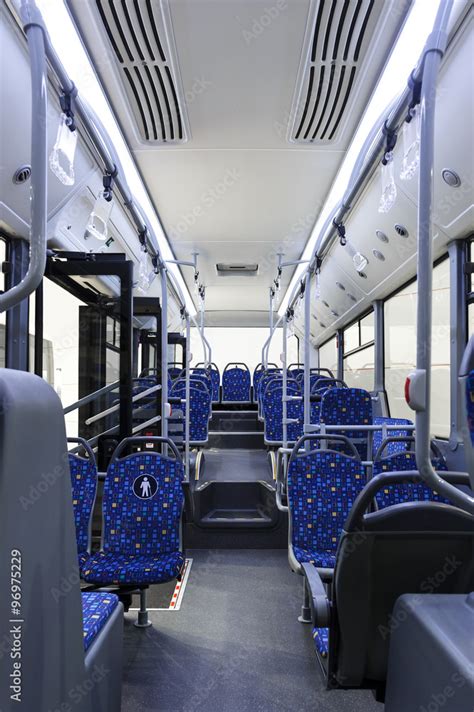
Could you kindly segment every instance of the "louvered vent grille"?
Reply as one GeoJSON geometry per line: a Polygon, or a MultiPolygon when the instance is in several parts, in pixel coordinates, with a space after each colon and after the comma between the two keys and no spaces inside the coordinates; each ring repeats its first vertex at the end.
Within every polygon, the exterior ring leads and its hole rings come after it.
{"type": "Polygon", "coordinates": [[[372,33],[385,4],[379,0],[313,0],[310,21],[305,41],[305,60],[300,71],[296,104],[292,113],[293,121],[290,134],[290,141],[306,143],[315,142],[330,142],[336,139],[347,109],[362,64],[372,37],[372,33]]]}
{"type": "Polygon", "coordinates": [[[173,70],[177,65],[172,31],[166,2],[154,0],[96,0],[98,11],[111,44],[119,63],[123,83],[142,137],[145,141],[158,142],[181,142],[187,140],[186,120],[184,103],[180,99],[181,93],[177,73],[173,70]]]}

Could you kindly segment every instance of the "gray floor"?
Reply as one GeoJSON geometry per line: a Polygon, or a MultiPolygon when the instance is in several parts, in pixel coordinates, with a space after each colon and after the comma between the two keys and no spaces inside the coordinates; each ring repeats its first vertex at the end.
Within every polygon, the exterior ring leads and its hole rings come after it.
{"type": "Polygon", "coordinates": [[[133,626],[133,613],[126,615],[123,712],[310,712],[381,712],[382,706],[375,703],[370,692],[326,691],[316,662],[310,627],[298,623],[302,580],[289,570],[286,550],[198,550],[186,553],[195,560],[180,612],[152,612],[153,629],[139,630],[133,626]]]}
{"type": "Polygon", "coordinates": [[[260,481],[273,482],[268,462],[268,455],[266,451],[257,449],[253,450],[237,449],[215,449],[204,450],[205,463],[202,477],[200,481],[260,481]]]}

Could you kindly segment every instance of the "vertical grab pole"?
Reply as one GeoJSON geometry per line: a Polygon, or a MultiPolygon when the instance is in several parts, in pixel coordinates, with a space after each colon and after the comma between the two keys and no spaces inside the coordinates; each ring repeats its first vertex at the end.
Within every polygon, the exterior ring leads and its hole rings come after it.
{"type": "Polygon", "coordinates": [[[161,318],[161,353],[162,357],[161,370],[161,396],[162,400],[161,405],[161,429],[162,437],[168,437],[167,407],[168,399],[168,327],[168,305],[167,282],[167,272],[166,267],[162,264],[160,268],[161,289],[162,293],[161,304],[162,311],[161,318]]]}
{"type": "Polygon", "coordinates": [[[191,359],[190,346],[190,318],[188,313],[186,313],[186,368],[185,377],[186,381],[185,386],[185,402],[186,400],[185,411],[185,469],[186,481],[189,481],[190,475],[190,395],[190,363],[191,359]]]}
{"type": "Polygon", "coordinates": [[[416,370],[410,377],[410,394],[416,393],[416,461],[420,474],[430,487],[470,513],[474,513],[474,498],[446,482],[435,471],[430,460],[431,365],[432,309],[432,274],[433,268],[432,225],[433,179],[435,123],[436,87],[439,69],[447,42],[447,25],[454,0],[446,0],[440,6],[433,31],[428,39],[423,66],[421,104],[418,222],[418,242],[417,263],[418,285],[417,316],[417,349],[416,370]]]}
{"type": "MultiPolygon", "coordinates": [[[[306,278],[304,297],[304,351],[304,424],[303,433],[308,433],[311,419],[311,409],[310,396],[311,392],[310,381],[310,364],[311,354],[310,350],[311,316],[311,283],[312,271],[309,267],[306,278]]],[[[309,441],[306,441],[306,449],[309,449],[310,445],[309,441]]]]}
{"type": "Polygon", "coordinates": [[[282,371],[283,369],[283,401],[282,405],[283,415],[283,447],[288,449],[288,438],[287,415],[287,342],[288,320],[288,314],[284,317],[282,333],[283,331],[282,371]]]}

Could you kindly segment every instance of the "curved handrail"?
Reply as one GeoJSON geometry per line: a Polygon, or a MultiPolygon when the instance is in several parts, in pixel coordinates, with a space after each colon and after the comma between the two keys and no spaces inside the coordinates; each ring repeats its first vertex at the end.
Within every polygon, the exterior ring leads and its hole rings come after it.
{"type": "MultiPolygon", "coordinates": [[[[182,458],[174,442],[168,437],[164,437],[154,436],[150,437],[146,436],[132,436],[124,439],[118,444],[111,457],[110,464],[115,462],[126,447],[133,443],[138,443],[142,444],[151,443],[169,446],[174,453],[176,461],[182,463],[182,458]]],[[[156,451],[150,451],[143,451],[137,454],[148,454],[156,451]]],[[[159,453],[154,453],[162,457],[164,456],[159,453]]]]}
{"type": "Polygon", "coordinates": [[[35,5],[27,0],[23,0],[20,12],[28,42],[31,72],[31,208],[30,257],[27,273],[19,283],[0,295],[0,312],[10,309],[29,297],[39,286],[43,278],[46,265],[47,233],[47,172],[48,168],[47,153],[47,79],[45,31],[41,16],[35,5]]]}

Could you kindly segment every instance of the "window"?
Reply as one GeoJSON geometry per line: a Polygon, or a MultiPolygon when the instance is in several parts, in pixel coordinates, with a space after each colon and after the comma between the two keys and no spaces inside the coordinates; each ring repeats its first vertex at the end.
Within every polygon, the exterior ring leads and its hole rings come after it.
{"type": "Polygon", "coordinates": [[[374,344],[374,314],[373,311],[345,329],[343,334],[344,344],[344,380],[348,386],[360,388],[370,391],[374,390],[374,359],[375,355],[374,344]]]}
{"type": "Polygon", "coordinates": [[[337,364],[338,360],[337,351],[337,339],[335,335],[333,338],[328,341],[319,348],[319,367],[329,369],[337,377],[337,364]]]}
{"type": "MultiPolygon", "coordinates": [[[[414,418],[414,413],[406,403],[404,396],[404,386],[407,375],[416,367],[416,328],[417,282],[414,281],[385,301],[385,386],[392,417],[414,418]]],[[[439,437],[449,437],[450,429],[450,283],[449,260],[445,260],[433,269],[432,365],[431,412],[431,433],[439,437]]]]}
{"type": "MultiPolygon", "coordinates": [[[[257,327],[238,328],[210,327],[205,329],[205,335],[212,348],[212,361],[216,363],[221,373],[229,362],[235,361],[244,363],[248,366],[251,373],[262,360],[262,348],[269,335],[269,329],[257,327]]],[[[282,341],[282,329],[278,328],[273,336],[270,347],[268,360],[281,366],[280,356],[283,350],[282,341]]],[[[191,330],[191,352],[193,356],[193,364],[203,360],[203,350],[202,343],[198,329],[194,327],[191,330]]],[[[288,334],[287,351],[288,365],[298,361],[298,340],[296,336],[288,334]]]]}
{"type": "MultiPolygon", "coordinates": [[[[43,377],[54,387],[61,399],[64,407],[78,400],[79,348],[79,308],[82,302],[46,277],[43,281],[43,301],[44,305],[43,318],[43,377]]],[[[78,410],[66,414],[67,435],[72,436],[78,436],[78,410]]],[[[35,313],[34,294],[30,298],[30,340],[35,332],[35,313]]],[[[30,357],[30,367],[33,371],[33,358],[30,357]]]]}

